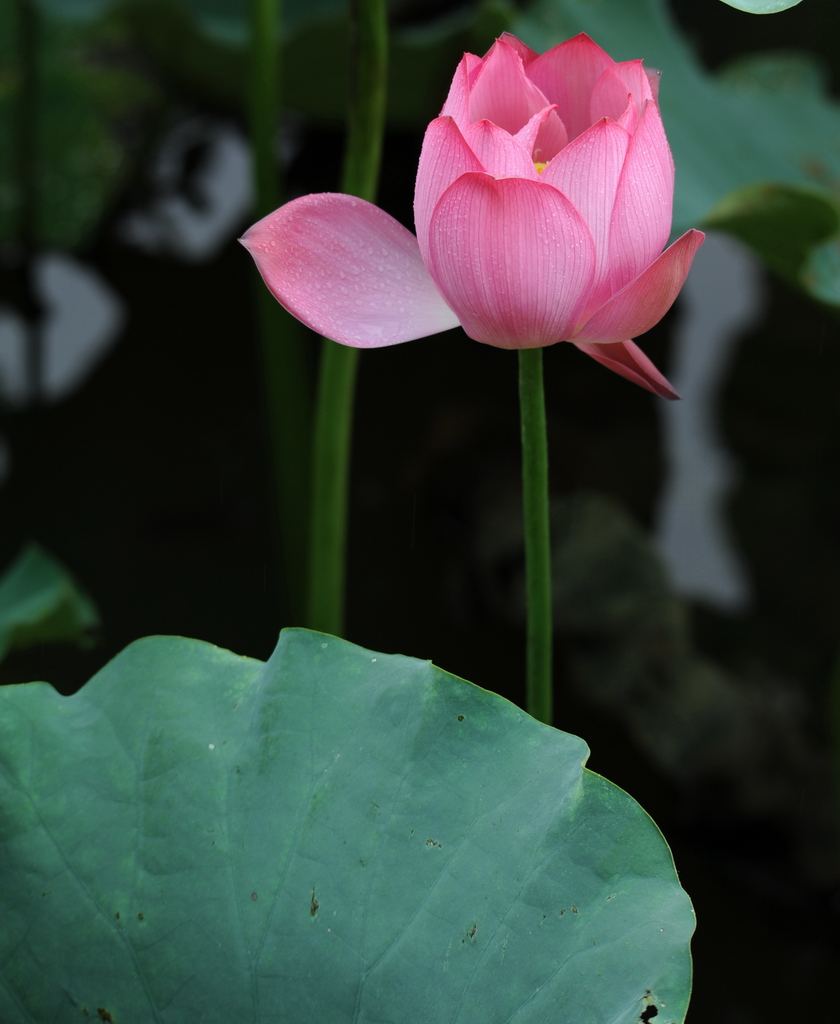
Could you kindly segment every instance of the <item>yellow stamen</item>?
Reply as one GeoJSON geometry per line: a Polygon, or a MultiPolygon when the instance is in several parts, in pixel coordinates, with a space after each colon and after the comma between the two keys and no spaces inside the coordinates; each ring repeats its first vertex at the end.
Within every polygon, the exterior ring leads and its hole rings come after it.
{"type": "Polygon", "coordinates": [[[547,166],[547,162],[534,162],[534,166],[538,174],[541,174],[547,166]]]}

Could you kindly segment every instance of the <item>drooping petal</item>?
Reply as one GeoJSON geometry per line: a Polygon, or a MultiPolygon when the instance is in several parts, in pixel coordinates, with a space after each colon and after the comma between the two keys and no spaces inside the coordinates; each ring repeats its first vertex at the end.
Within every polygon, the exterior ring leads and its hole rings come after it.
{"type": "Polygon", "coordinates": [[[241,240],[252,255],[269,290],[288,311],[312,329],[333,340],[352,347],[375,348],[412,340],[458,326],[457,317],[445,304],[424,265],[414,236],[393,218],[374,205],[349,195],[325,193],[305,196],[287,204],[250,227],[241,240]]]}
{"type": "Polygon", "coordinates": [[[442,197],[432,217],[429,235],[429,270],[470,338],[503,348],[544,347],[571,336],[585,304],[595,265],[594,246],[587,226],[570,201],[557,190],[541,182],[522,178],[494,178],[487,174],[471,173],[459,177],[442,197]]]}
{"type": "Polygon", "coordinates": [[[550,105],[538,87],[532,83],[526,75],[521,57],[513,48],[503,41],[497,40],[489,52],[471,88],[469,107],[471,122],[488,119],[511,134],[516,134],[534,115],[550,105]]]}
{"type": "Polygon", "coordinates": [[[465,53],[457,68],[440,116],[451,116],[459,126],[465,128],[470,122],[469,109],[470,80],[483,63],[482,59],[473,54],[465,53]]]}
{"type": "Polygon", "coordinates": [[[605,344],[596,344],[573,341],[579,349],[619,375],[645,388],[660,397],[673,400],[679,399],[679,395],[646,355],[630,340],[605,344]]]}
{"type": "Polygon", "coordinates": [[[486,119],[471,124],[463,133],[464,140],[480,162],[484,171],[496,177],[522,177],[538,179],[538,173],[535,168],[530,149],[520,143],[519,139],[486,119]]]}
{"type": "Polygon", "coordinates": [[[571,340],[578,341],[612,343],[628,337],[636,337],[652,328],[671,307],[685,280],[696,252],[705,237],[703,232],[691,228],[657,258],[639,277],[613,296],[590,317],[571,340]]]}
{"type": "Polygon", "coordinates": [[[565,128],[553,107],[546,107],[532,117],[526,125],[514,136],[530,154],[534,162],[547,163],[568,144],[568,139],[565,128]]]}
{"type": "Polygon", "coordinates": [[[582,33],[544,53],[527,66],[527,76],[546,95],[548,103],[557,105],[559,117],[565,126],[569,140],[574,139],[593,123],[590,114],[590,98],[593,87],[603,73],[615,63],[588,35],[582,33]]]}
{"type": "Polygon", "coordinates": [[[630,141],[630,134],[614,121],[603,119],[576,138],[551,161],[542,174],[543,181],[556,187],[572,202],[589,227],[596,249],[596,269],[588,304],[588,310],[597,309],[610,295],[609,234],[617,189],[630,141]]]}
{"type": "Polygon", "coordinates": [[[417,239],[424,262],[428,263],[428,227],[434,208],[444,192],[461,174],[471,171],[484,171],[484,167],[470,148],[453,118],[442,116],[430,123],[425,134],[419,162],[415,188],[414,211],[417,239]]]}
{"type": "Polygon", "coordinates": [[[662,251],[671,231],[674,178],[674,166],[657,105],[649,100],[643,108],[636,130],[631,139],[617,191],[610,232],[611,291],[616,292],[638,276],[662,251]]]}

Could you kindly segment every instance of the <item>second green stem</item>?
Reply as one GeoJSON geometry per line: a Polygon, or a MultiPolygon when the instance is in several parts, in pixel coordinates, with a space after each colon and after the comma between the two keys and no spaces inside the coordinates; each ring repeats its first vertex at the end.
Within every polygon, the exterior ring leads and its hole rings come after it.
{"type": "Polygon", "coordinates": [[[543,374],[543,354],[541,348],[519,350],[519,388],[522,438],[523,508],[526,572],[527,628],[527,710],[533,717],[548,724],[552,724],[552,597],[547,442],[543,374]]]}
{"type": "MultiPolygon", "coordinates": [[[[349,466],[351,443],[353,403],[359,352],[325,339],[323,344],[315,415],[307,626],[341,636],[344,626],[345,555],[347,527],[349,466]]],[[[347,145],[341,191],[374,201],[379,172],[385,109],[387,54],[387,25],[385,0],[351,0],[351,66],[347,145]]]]}

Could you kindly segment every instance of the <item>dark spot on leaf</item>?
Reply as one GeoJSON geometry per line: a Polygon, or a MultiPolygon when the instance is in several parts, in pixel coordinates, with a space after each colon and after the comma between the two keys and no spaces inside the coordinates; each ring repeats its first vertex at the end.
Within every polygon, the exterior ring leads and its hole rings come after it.
{"type": "Polygon", "coordinates": [[[313,886],[310,907],[310,915],[314,918],[319,908],[319,902],[316,898],[315,893],[315,889],[313,886]]]}
{"type": "Polygon", "coordinates": [[[560,910],[560,916],[562,916],[566,913],[566,909],[564,908],[560,910]]]}
{"type": "Polygon", "coordinates": [[[138,920],[143,921],[144,919],[144,914],[141,912],[139,912],[137,916],[138,920]]]}
{"type": "Polygon", "coordinates": [[[458,715],[458,721],[460,722],[464,721],[464,715],[460,714],[462,715],[458,715]]]}
{"type": "Polygon", "coordinates": [[[647,1024],[658,1015],[658,1009],[654,1003],[652,994],[650,989],[647,989],[643,998],[646,1005],[639,1015],[639,1021],[643,1024],[647,1024]]]}
{"type": "Polygon", "coordinates": [[[576,914],[578,913],[578,909],[576,906],[572,906],[571,911],[572,909],[572,913],[576,914]]]}
{"type": "Polygon", "coordinates": [[[256,892],[252,892],[251,897],[251,901],[255,901],[259,898],[256,892]]]}
{"type": "Polygon", "coordinates": [[[115,914],[115,917],[118,921],[120,918],[120,913],[118,910],[115,914]]]}
{"type": "Polygon", "coordinates": [[[477,924],[473,923],[471,928],[467,935],[471,939],[475,937],[477,929],[477,924]]]}
{"type": "Polygon", "coordinates": [[[105,1008],[99,1007],[97,1009],[97,1013],[100,1019],[101,1020],[107,1022],[113,1022],[114,1019],[109,1011],[105,1008]]]}
{"type": "Polygon", "coordinates": [[[426,845],[435,847],[442,848],[442,844],[432,839],[426,839],[426,845]]]}

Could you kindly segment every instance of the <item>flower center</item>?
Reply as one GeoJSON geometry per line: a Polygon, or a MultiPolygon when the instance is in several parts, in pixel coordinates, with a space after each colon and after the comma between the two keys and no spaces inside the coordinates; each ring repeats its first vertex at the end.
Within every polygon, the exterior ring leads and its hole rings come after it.
{"type": "Polygon", "coordinates": [[[538,162],[534,161],[534,166],[538,174],[541,174],[547,166],[547,162],[538,162]]]}

